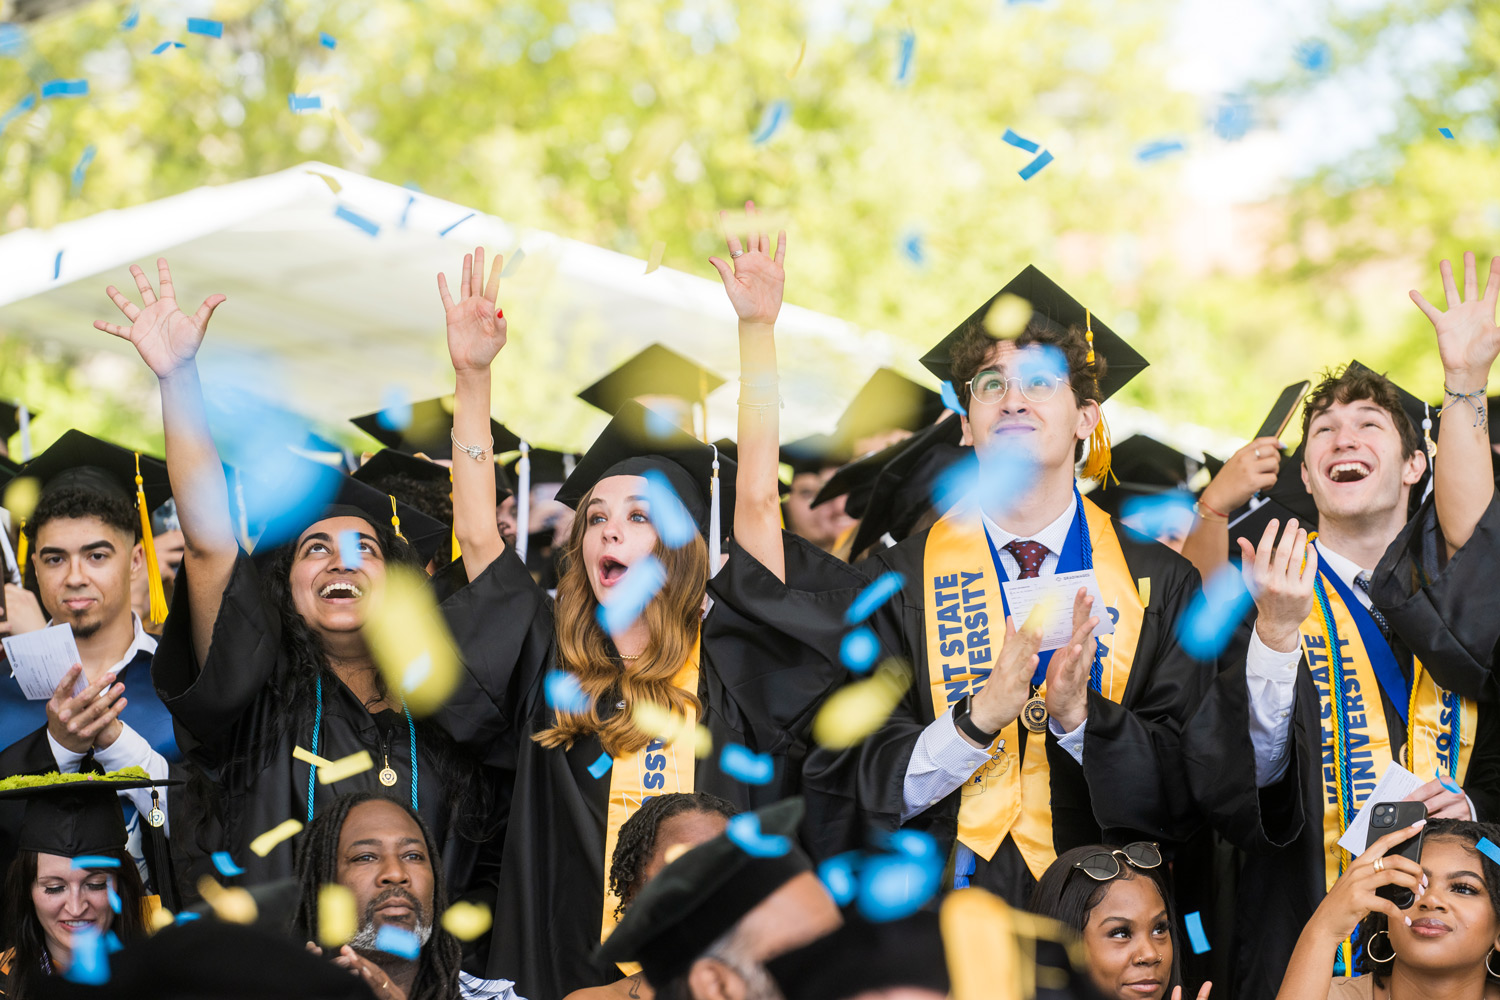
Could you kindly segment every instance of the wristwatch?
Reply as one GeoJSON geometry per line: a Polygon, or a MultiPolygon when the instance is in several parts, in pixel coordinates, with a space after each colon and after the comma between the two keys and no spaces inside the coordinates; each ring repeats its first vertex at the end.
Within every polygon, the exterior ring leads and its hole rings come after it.
{"type": "Polygon", "coordinates": [[[1000,732],[985,732],[972,721],[970,714],[972,695],[967,693],[953,708],[953,717],[956,728],[963,734],[982,746],[987,747],[992,744],[1000,732]]]}

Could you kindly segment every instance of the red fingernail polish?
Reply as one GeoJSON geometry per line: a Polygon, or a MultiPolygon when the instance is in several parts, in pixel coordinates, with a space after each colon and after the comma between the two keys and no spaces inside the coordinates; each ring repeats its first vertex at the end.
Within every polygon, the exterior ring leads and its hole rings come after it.
{"type": "Polygon", "coordinates": [[[503,309],[497,309],[497,314],[496,312],[497,319],[504,317],[503,309]]]}

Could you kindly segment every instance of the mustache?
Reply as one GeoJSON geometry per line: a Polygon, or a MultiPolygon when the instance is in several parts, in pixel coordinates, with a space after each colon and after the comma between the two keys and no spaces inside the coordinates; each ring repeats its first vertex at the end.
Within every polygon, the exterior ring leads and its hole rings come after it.
{"type": "Polygon", "coordinates": [[[410,892],[398,886],[393,886],[380,894],[367,906],[364,916],[364,922],[366,926],[373,924],[376,912],[382,907],[393,901],[403,902],[411,908],[419,925],[425,922],[425,912],[420,902],[410,892]]]}

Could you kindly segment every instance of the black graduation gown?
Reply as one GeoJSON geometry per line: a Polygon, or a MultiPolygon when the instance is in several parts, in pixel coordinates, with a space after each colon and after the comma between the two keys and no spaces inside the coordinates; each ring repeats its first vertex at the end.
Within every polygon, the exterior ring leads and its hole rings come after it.
{"type": "MultiPolygon", "coordinates": [[[[554,715],[546,703],[543,680],[557,664],[553,602],[536,583],[510,547],[481,574],[442,606],[467,665],[467,677],[440,713],[443,726],[464,746],[499,763],[514,762],[516,773],[492,929],[488,977],[514,979],[518,993],[532,1000],[557,1000],[573,990],[619,980],[618,969],[595,962],[605,893],[605,837],[610,775],[594,778],[587,770],[603,753],[597,737],[579,740],[568,750],[542,748],[530,736],[552,724],[554,715]]],[[[699,720],[713,734],[714,753],[696,763],[695,789],[724,797],[743,809],[755,809],[795,793],[812,718],[823,699],[843,682],[847,671],[812,651],[830,642],[838,615],[864,580],[797,537],[785,535],[788,587],[737,546],[731,545],[728,562],[711,584],[713,603],[702,623],[698,696],[704,706],[699,720]],[[719,770],[719,751],[730,742],[773,757],[776,772],[769,785],[749,786],[719,770]],[[852,588],[850,592],[821,594],[796,593],[799,576],[830,577],[852,588]]],[[[615,710],[601,702],[601,715],[615,710]]]]}
{"type": "MultiPolygon", "coordinates": [[[[1277,782],[1263,789],[1256,788],[1245,662],[1254,616],[1253,610],[1222,660],[1226,665],[1184,733],[1183,750],[1192,791],[1210,822],[1245,854],[1239,878],[1232,960],[1234,995],[1241,1000],[1270,1000],[1275,996],[1299,934],[1324,896],[1322,727],[1318,692],[1304,658],[1299,662],[1287,770],[1277,782]]],[[[1482,821],[1500,817],[1500,717],[1494,702],[1498,690],[1491,676],[1478,691],[1463,693],[1481,698],[1479,717],[1464,788],[1482,821]]],[[[1437,593],[1454,593],[1458,571],[1474,571],[1466,586],[1494,588],[1494,569],[1486,569],[1466,545],[1430,585],[1437,593]]],[[[1433,635],[1450,635],[1451,623],[1416,633],[1398,632],[1392,644],[1398,662],[1410,677],[1413,644],[1431,644],[1433,635]]],[[[1406,730],[1391,700],[1382,689],[1381,698],[1393,752],[1405,745],[1406,730]]],[[[1385,569],[1422,519],[1420,515],[1380,562],[1385,569]]],[[[1424,653],[1422,662],[1442,684],[1444,661],[1424,653]]],[[[1496,504],[1485,515],[1493,533],[1496,504]]],[[[1431,627],[1435,620],[1415,618],[1431,627]]]]}
{"type": "MultiPolygon", "coordinates": [[[[1178,751],[1179,731],[1214,675],[1214,665],[1191,659],[1176,642],[1176,624],[1201,584],[1190,563],[1163,545],[1137,537],[1113,521],[1132,578],[1151,577],[1151,589],[1129,682],[1118,704],[1091,691],[1082,765],[1062,749],[1049,731],[1046,742],[1051,779],[1054,844],[1058,852],[1089,843],[1149,840],[1165,844],[1186,838],[1198,823],[1187,794],[1178,751]]],[[[934,718],[928,675],[922,563],[928,530],[874,555],[861,568],[872,576],[890,569],[905,575],[906,587],[873,615],[874,626],[885,648],[913,664],[914,683],[885,725],[857,747],[841,752],[816,749],[809,756],[804,775],[809,812],[805,828],[814,857],[822,858],[863,846],[867,829],[895,830],[901,823],[905,774],[918,737],[934,718]]],[[[985,888],[1023,909],[1036,882],[1012,838],[1006,838],[989,862],[978,856],[970,884],[985,888]]],[[[949,853],[956,839],[961,791],[957,789],[907,822],[905,827],[926,831],[949,853]]]]}
{"type": "MultiPolygon", "coordinates": [[[[199,670],[192,645],[192,613],[181,578],[153,664],[153,682],[173,715],[179,745],[214,787],[195,782],[173,792],[173,840],[191,871],[178,870],[189,892],[199,876],[214,872],[206,860],[211,851],[226,850],[245,873],[241,881],[250,886],[293,876],[295,839],[281,843],[262,859],[248,849],[251,839],[289,819],[308,822],[309,765],[292,757],[296,745],[312,751],[314,704],[288,705],[272,684],[286,681],[294,667],[282,647],[279,611],[267,604],[257,563],[241,552],[225,589],[206,664],[199,670]]],[[[412,774],[410,743],[405,716],[389,711],[372,715],[342,681],[325,677],[318,755],[332,761],[366,748],[375,760],[375,768],[331,785],[311,783],[315,811],[350,792],[375,791],[410,803],[412,774]],[[399,779],[390,789],[380,784],[376,776],[387,760],[399,779]]],[[[451,747],[435,746],[418,725],[417,743],[419,811],[443,849],[444,864],[455,894],[469,881],[477,846],[457,837],[450,815],[457,789],[453,776],[464,768],[451,747]]]]}

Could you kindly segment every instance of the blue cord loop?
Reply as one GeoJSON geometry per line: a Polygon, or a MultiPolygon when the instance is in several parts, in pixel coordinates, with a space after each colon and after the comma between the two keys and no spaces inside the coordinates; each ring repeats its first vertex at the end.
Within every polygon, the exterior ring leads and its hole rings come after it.
{"type": "MultiPolygon", "coordinates": [[[[419,775],[414,723],[407,706],[403,699],[402,708],[408,727],[411,770],[411,803],[413,811],[419,811],[419,775]]],[[[315,756],[318,752],[323,709],[323,697],[321,677],[316,678],[316,698],[315,719],[311,742],[311,751],[315,756]]],[[[310,765],[306,803],[307,809],[307,822],[311,824],[314,817],[314,794],[316,765],[310,765]]]]}

